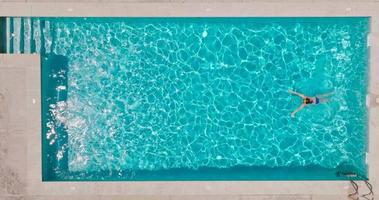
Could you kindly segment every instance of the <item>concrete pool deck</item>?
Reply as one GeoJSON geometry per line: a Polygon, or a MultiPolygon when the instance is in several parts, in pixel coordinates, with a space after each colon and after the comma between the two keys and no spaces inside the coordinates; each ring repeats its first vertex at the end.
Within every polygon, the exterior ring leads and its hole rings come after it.
{"type": "MultiPolygon", "coordinates": [[[[173,200],[186,199],[279,200],[291,199],[304,200],[333,200],[348,199],[347,194],[352,190],[348,181],[282,181],[278,182],[270,181],[259,182],[249,181],[205,182],[41,182],[41,137],[40,116],[41,112],[40,101],[40,60],[39,55],[0,55],[0,200],[8,200],[25,199],[29,200],[60,199],[95,199],[144,199],[173,200]]],[[[285,3],[276,0],[262,1],[245,0],[216,3],[212,0],[208,0],[203,3],[199,0],[195,0],[191,3],[181,0],[176,1],[146,2],[134,0],[111,3],[103,1],[81,1],[77,3],[67,1],[51,3],[37,0],[25,1],[0,1],[0,16],[371,16],[370,53],[370,76],[369,91],[370,95],[369,120],[369,153],[368,157],[370,181],[373,185],[375,194],[379,194],[379,109],[374,97],[379,94],[379,0],[363,1],[336,1],[332,3],[321,0],[316,2],[291,0],[285,3]]],[[[361,183],[361,195],[366,192],[365,184],[361,183]]]]}

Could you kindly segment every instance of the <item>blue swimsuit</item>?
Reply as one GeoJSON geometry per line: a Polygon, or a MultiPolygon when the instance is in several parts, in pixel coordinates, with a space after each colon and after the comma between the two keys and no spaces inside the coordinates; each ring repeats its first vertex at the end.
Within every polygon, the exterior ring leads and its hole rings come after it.
{"type": "Polygon", "coordinates": [[[315,104],[319,104],[320,103],[320,99],[317,97],[315,97],[315,104]]]}

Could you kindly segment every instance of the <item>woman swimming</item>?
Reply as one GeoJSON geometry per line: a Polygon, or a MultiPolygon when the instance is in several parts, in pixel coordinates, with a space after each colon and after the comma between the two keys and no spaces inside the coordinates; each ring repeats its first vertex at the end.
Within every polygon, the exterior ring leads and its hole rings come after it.
{"type": "Polygon", "coordinates": [[[310,97],[306,96],[303,94],[293,91],[289,89],[288,92],[292,93],[293,94],[297,95],[303,98],[303,102],[296,110],[291,113],[291,117],[293,117],[294,118],[296,113],[298,112],[306,106],[309,105],[316,105],[318,104],[327,102],[328,100],[329,99],[325,98],[322,97],[326,97],[334,93],[332,92],[320,95],[318,95],[314,97],[310,97]]]}

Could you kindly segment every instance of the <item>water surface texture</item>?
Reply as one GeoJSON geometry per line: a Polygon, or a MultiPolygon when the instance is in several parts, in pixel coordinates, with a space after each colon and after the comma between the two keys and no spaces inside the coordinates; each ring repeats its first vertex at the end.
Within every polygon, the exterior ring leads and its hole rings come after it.
{"type": "MultiPolygon", "coordinates": [[[[104,174],[101,179],[133,179],[133,173],[144,172],[155,175],[163,171],[180,170],[196,171],[205,169],[226,170],[234,168],[261,169],[311,168],[330,169],[334,172],[321,179],[339,179],[333,173],[346,168],[365,177],[366,173],[365,157],[367,134],[367,113],[365,102],[367,83],[368,57],[366,48],[369,18],[157,18],[114,19],[88,18],[32,18],[33,40],[29,45],[32,52],[42,52],[45,65],[53,69],[43,76],[50,80],[59,79],[56,85],[46,86],[46,97],[53,94],[45,103],[46,118],[43,125],[47,127],[43,136],[47,146],[55,146],[44,163],[58,166],[54,169],[57,179],[86,179],[104,174]],[[310,96],[335,91],[329,103],[305,108],[292,119],[289,114],[301,104],[302,99],[287,92],[289,88],[310,96]]],[[[290,173],[281,179],[302,179],[291,177],[290,173]]],[[[148,177],[144,179],[165,179],[148,177]]],[[[203,179],[194,176],[192,180],[203,179]]]]}

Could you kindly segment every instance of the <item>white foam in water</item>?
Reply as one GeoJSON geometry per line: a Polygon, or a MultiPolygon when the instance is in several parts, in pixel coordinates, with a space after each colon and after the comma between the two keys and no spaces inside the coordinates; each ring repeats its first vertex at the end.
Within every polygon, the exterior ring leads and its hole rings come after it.
{"type": "Polygon", "coordinates": [[[54,105],[49,105],[52,107],[51,112],[58,121],[62,123],[66,122],[66,118],[64,114],[64,112],[67,106],[67,103],[64,101],[60,101],[58,102],[54,105]]]}
{"type": "Polygon", "coordinates": [[[14,53],[20,53],[20,36],[21,22],[21,18],[15,18],[14,17],[13,22],[14,31],[12,35],[13,37],[13,49],[14,53]]]}
{"type": "Polygon", "coordinates": [[[204,38],[207,37],[208,34],[206,30],[204,30],[202,34],[203,39],[204,38]]]}
{"type": "Polygon", "coordinates": [[[53,122],[48,122],[47,124],[46,122],[46,126],[51,130],[47,133],[46,138],[49,139],[53,136],[57,134],[56,133],[55,131],[53,122]]]}
{"type": "Polygon", "coordinates": [[[45,47],[46,53],[50,53],[51,50],[52,38],[50,30],[50,23],[49,21],[45,21],[45,28],[43,30],[45,42],[45,47]]]}
{"type": "Polygon", "coordinates": [[[58,161],[62,159],[63,157],[64,151],[58,151],[57,156],[56,154],[57,158],[58,161]]]}
{"type": "Polygon", "coordinates": [[[31,19],[29,18],[24,18],[24,51],[25,53],[29,53],[31,52],[30,50],[31,44],[30,46],[31,36],[31,19]]]}
{"type": "Polygon", "coordinates": [[[57,89],[57,91],[64,90],[66,90],[66,87],[64,86],[59,86],[55,89],[57,89]]]}
{"type": "Polygon", "coordinates": [[[350,46],[350,41],[348,40],[342,39],[341,44],[342,42],[342,47],[345,49],[350,46]]]}
{"type": "Polygon", "coordinates": [[[40,28],[40,21],[38,19],[34,21],[33,24],[34,29],[33,33],[33,35],[34,33],[33,38],[35,42],[35,46],[36,50],[35,48],[36,53],[40,53],[41,47],[41,42],[40,35],[41,37],[40,28]]]}

